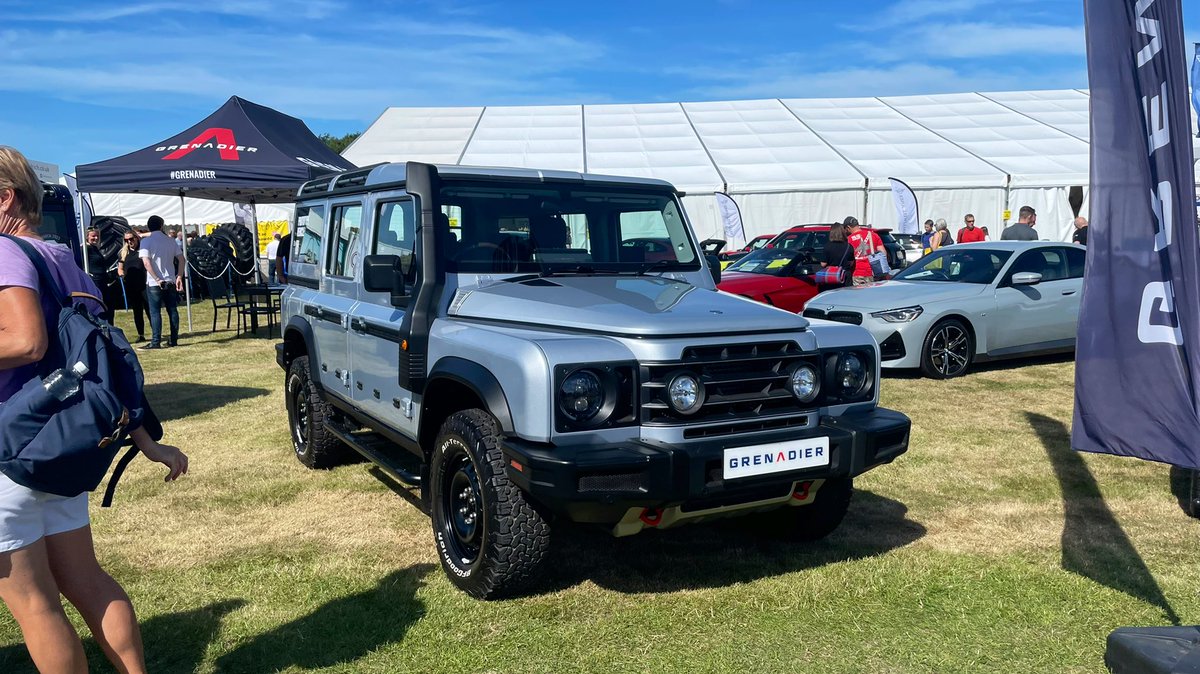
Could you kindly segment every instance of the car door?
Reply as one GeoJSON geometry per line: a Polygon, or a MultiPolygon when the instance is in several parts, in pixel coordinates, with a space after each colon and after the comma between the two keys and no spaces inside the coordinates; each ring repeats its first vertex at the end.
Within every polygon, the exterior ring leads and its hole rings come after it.
{"type": "Polygon", "coordinates": [[[1073,338],[1074,332],[1063,319],[1072,297],[1078,313],[1079,280],[1070,278],[1065,248],[1061,247],[1042,246],[1020,253],[999,279],[996,291],[996,305],[989,331],[988,353],[994,355],[1046,348],[1064,340],[1073,338]],[[1042,281],[1033,285],[1012,285],[1013,275],[1022,272],[1041,273],[1042,281]]]}
{"type": "Polygon", "coordinates": [[[1085,249],[1077,246],[1064,246],[1068,272],[1068,278],[1061,289],[1063,312],[1060,318],[1062,322],[1062,330],[1073,343],[1077,334],[1078,316],[1081,302],[1082,288],[1086,257],[1085,249]]]}
{"type": "Polygon", "coordinates": [[[358,300],[357,270],[361,265],[361,223],[363,207],[360,199],[332,204],[325,253],[324,275],[321,281],[321,295],[319,304],[305,306],[305,311],[312,319],[314,337],[318,345],[320,380],[325,389],[348,399],[352,398],[348,337],[349,322],[352,309],[358,300]]]}
{"type": "MultiPolygon", "coordinates": [[[[398,380],[401,326],[407,307],[393,306],[389,292],[367,292],[359,275],[358,300],[351,313],[349,338],[352,378],[352,396],[358,407],[393,428],[400,429],[411,437],[416,437],[411,392],[401,389],[398,380]]],[[[363,234],[364,247],[368,255],[395,255],[400,258],[407,288],[411,291],[416,270],[414,250],[416,238],[416,213],[414,201],[402,192],[378,195],[373,201],[371,222],[363,234]]]]}

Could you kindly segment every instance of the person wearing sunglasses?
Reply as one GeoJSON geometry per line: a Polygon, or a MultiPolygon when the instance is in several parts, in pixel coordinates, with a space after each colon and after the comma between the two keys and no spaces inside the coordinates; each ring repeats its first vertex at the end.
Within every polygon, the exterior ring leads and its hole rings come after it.
{"type": "Polygon", "coordinates": [[[136,342],[144,342],[145,315],[148,311],[148,307],[146,295],[146,273],[143,261],[139,257],[140,236],[133,229],[124,234],[123,239],[124,243],[118,259],[118,273],[124,286],[126,299],[129,307],[134,313],[134,322],[138,334],[136,342]]]}

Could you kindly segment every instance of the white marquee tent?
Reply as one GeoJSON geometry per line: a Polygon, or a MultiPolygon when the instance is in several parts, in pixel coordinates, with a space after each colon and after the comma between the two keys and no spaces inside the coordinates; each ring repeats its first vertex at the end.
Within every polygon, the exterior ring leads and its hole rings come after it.
{"type": "MultiPolygon", "coordinates": [[[[1069,198],[1072,187],[1086,195],[1088,183],[1088,92],[1058,90],[842,99],[778,99],[696,103],[444,108],[389,108],[342,154],[360,167],[380,162],[413,160],[444,164],[527,167],[661,178],[687,193],[685,205],[700,237],[721,236],[713,191],[730,193],[741,208],[748,236],[776,232],[794,224],[832,222],[851,214],[877,227],[896,226],[888,177],[900,178],[912,187],[918,198],[921,218],[945,218],[955,230],[969,211],[997,237],[1003,224],[1003,210],[1031,204],[1038,212],[1038,227],[1048,239],[1069,240],[1074,213],[1069,198]]],[[[1088,215],[1085,197],[1080,214],[1088,215]]]]}

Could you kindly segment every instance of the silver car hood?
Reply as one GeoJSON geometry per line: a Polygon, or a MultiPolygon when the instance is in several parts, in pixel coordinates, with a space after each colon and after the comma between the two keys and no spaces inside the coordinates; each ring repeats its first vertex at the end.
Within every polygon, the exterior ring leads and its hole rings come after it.
{"type": "Polygon", "coordinates": [[[518,282],[502,281],[486,285],[459,289],[451,301],[448,314],[459,317],[527,324],[543,329],[563,328],[619,335],[646,336],[792,330],[804,330],[809,323],[802,317],[743,298],[694,286],[686,282],[650,276],[555,276],[518,282]]]}
{"type": "Polygon", "coordinates": [[[860,309],[872,311],[886,310],[942,301],[953,301],[976,297],[992,286],[988,284],[977,284],[925,281],[885,281],[867,286],[842,288],[820,294],[808,303],[806,307],[826,310],[830,307],[860,309]]]}

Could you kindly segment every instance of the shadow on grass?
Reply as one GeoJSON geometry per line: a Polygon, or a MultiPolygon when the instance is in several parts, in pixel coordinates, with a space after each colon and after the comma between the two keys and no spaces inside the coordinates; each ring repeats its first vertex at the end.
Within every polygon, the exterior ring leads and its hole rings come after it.
{"type": "Polygon", "coordinates": [[[230,403],[269,394],[269,389],[247,387],[172,382],[145,385],[146,397],[161,421],[166,422],[203,413],[230,403]]]}
{"type": "Polygon", "coordinates": [[[425,577],[434,567],[428,564],[420,564],[390,574],[379,581],[374,588],[329,602],[308,615],[251,638],[217,660],[216,672],[275,672],[289,668],[314,669],[353,662],[381,647],[400,641],[409,629],[424,613],[424,606],[415,596],[425,577]]]}
{"type": "MultiPolygon", "coordinates": [[[[147,671],[184,674],[194,672],[202,661],[209,645],[217,633],[225,616],[244,605],[245,601],[238,599],[224,601],[188,611],[157,616],[144,621],[140,625],[145,647],[147,671]]],[[[0,672],[11,674],[36,671],[24,645],[17,644],[0,649],[0,672]]],[[[114,672],[95,639],[87,638],[84,643],[92,672],[114,672]]]]}
{"type": "Polygon", "coordinates": [[[1146,602],[1161,609],[1172,624],[1179,625],[1180,620],[1148,568],[1106,504],[1095,479],[1081,456],[1070,447],[1070,433],[1061,421],[1036,413],[1026,412],[1027,419],[1045,448],[1063,495],[1065,521],[1062,536],[1062,568],[1105,586],[1146,602]]]}
{"type": "Polygon", "coordinates": [[[784,541],[750,527],[745,517],[660,531],[646,531],[628,538],[616,538],[590,527],[564,527],[556,529],[549,576],[534,592],[560,590],[588,579],[607,589],[628,593],[667,592],[690,589],[722,587],[839,562],[877,556],[921,538],[927,531],[922,525],[906,518],[907,508],[903,503],[865,491],[856,490],[847,517],[836,531],[823,541],[806,543],[784,541]]]}

